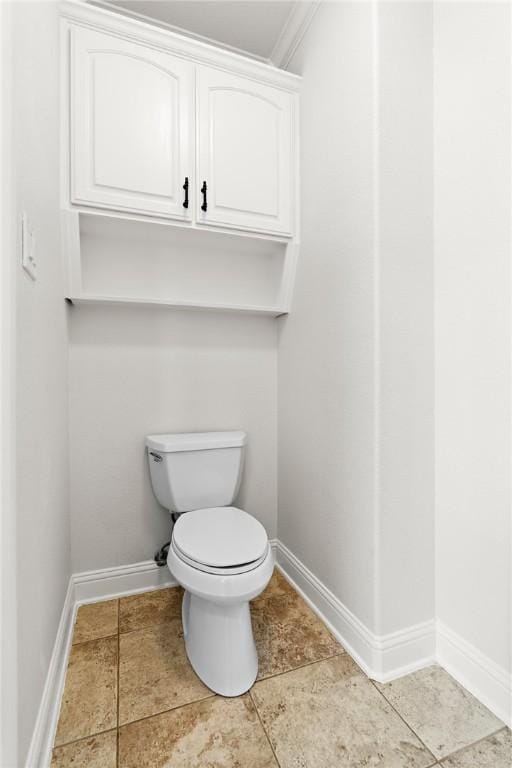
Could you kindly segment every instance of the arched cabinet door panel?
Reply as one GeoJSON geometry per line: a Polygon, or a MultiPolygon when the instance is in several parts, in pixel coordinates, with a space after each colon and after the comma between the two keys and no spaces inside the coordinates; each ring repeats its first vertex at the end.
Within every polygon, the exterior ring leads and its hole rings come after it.
{"type": "Polygon", "coordinates": [[[151,48],[87,29],[74,28],[71,33],[70,126],[71,199],[73,203],[186,220],[191,219],[191,206],[183,208],[185,178],[193,179],[193,114],[194,68],[192,64],[151,48]]]}
{"type": "Polygon", "coordinates": [[[196,193],[198,197],[198,223],[288,235],[292,234],[293,186],[293,96],[287,92],[212,68],[200,66],[197,71],[198,121],[198,167],[196,181],[196,193]],[[200,193],[205,181],[206,187],[205,193],[200,193]],[[206,202],[206,212],[199,207],[206,202]]]}

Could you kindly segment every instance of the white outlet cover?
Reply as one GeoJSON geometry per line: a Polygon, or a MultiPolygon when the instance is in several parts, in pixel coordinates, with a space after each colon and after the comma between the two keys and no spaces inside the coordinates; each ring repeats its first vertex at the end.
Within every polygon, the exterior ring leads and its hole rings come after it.
{"type": "Polygon", "coordinates": [[[37,266],[35,246],[36,242],[34,234],[27,217],[26,213],[23,213],[21,217],[21,262],[23,268],[33,281],[37,281],[37,266]]]}

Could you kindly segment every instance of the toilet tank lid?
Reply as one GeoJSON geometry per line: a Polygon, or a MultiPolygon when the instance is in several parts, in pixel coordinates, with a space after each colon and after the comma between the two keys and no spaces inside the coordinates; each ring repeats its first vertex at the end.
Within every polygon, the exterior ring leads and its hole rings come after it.
{"type": "Polygon", "coordinates": [[[221,432],[187,433],[154,434],[146,437],[146,446],[153,450],[157,450],[164,453],[171,452],[180,452],[235,447],[241,447],[245,445],[246,441],[246,433],[242,431],[225,431],[221,432]]]}

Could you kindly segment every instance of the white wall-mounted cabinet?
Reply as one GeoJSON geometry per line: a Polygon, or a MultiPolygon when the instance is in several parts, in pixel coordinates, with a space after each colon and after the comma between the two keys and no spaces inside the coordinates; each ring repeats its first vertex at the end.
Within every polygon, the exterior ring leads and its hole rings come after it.
{"type": "Polygon", "coordinates": [[[62,25],[62,132],[62,202],[64,222],[64,246],[69,267],[68,297],[74,302],[102,302],[234,310],[276,315],[288,312],[298,247],[298,76],[87,3],[65,0],[61,3],[62,25]]]}
{"type": "Polygon", "coordinates": [[[76,27],[71,30],[70,111],[70,139],[71,203],[191,221],[191,207],[184,207],[184,182],[193,175],[194,66],[187,61],[136,43],[93,30],[76,27]]]}
{"type": "Polygon", "coordinates": [[[297,77],[281,71],[161,30],[151,30],[151,26],[98,9],[67,2],[63,7],[65,16],[70,7],[80,23],[64,22],[64,92],[70,93],[64,129],[69,134],[67,203],[72,206],[108,209],[122,213],[171,219],[185,225],[232,229],[293,238],[297,224],[297,77]]]}
{"type": "Polygon", "coordinates": [[[204,189],[200,222],[265,232],[292,235],[292,206],[294,198],[293,165],[293,95],[284,91],[209,67],[197,67],[197,123],[198,157],[197,185],[200,190],[204,189]]]}

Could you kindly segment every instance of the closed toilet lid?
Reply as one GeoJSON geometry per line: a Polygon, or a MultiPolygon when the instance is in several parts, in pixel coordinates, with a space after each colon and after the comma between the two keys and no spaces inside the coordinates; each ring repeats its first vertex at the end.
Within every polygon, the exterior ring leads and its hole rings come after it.
{"type": "Polygon", "coordinates": [[[265,529],[254,517],[235,507],[219,507],[196,510],[182,514],[178,519],[173,530],[173,541],[176,549],[188,559],[200,564],[216,568],[225,568],[252,563],[265,556],[268,546],[268,539],[265,529]]]}

